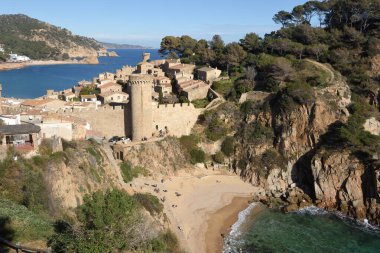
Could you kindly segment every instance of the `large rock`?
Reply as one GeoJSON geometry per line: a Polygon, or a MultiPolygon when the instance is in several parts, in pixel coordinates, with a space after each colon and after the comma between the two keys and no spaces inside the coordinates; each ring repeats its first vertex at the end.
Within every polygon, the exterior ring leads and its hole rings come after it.
{"type": "Polygon", "coordinates": [[[379,197],[379,190],[377,187],[380,179],[375,177],[379,173],[377,168],[372,164],[367,165],[356,157],[350,154],[349,150],[329,151],[322,149],[314,156],[311,162],[311,168],[314,179],[314,183],[315,197],[322,206],[329,210],[337,210],[358,219],[368,218],[373,224],[380,224],[380,205],[373,200],[379,197]]]}

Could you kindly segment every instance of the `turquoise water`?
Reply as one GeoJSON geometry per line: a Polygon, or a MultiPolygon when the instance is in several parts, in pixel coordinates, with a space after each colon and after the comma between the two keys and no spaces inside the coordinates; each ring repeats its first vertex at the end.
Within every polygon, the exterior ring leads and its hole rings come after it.
{"type": "Polygon", "coordinates": [[[369,253],[376,252],[380,252],[380,231],[368,225],[361,224],[349,219],[314,208],[309,208],[299,212],[284,214],[278,211],[265,209],[253,218],[249,211],[243,222],[241,220],[239,226],[234,228],[233,233],[225,244],[224,253],[231,252],[247,252],[267,253],[288,252],[321,252],[325,253],[346,252],[364,252],[369,253]]]}
{"type": "Polygon", "coordinates": [[[78,64],[59,65],[39,66],[31,66],[26,68],[7,71],[0,71],[0,82],[3,86],[3,96],[6,97],[29,98],[33,98],[41,96],[45,94],[47,89],[62,90],[73,86],[83,79],[90,80],[95,76],[103,72],[113,72],[124,65],[135,65],[142,60],[142,53],[147,52],[151,53],[151,59],[153,60],[161,58],[156,50],[130,50],[115,50],[119,55],[121,57],[99,57],[100,64],[96,65],[78,64]]]}

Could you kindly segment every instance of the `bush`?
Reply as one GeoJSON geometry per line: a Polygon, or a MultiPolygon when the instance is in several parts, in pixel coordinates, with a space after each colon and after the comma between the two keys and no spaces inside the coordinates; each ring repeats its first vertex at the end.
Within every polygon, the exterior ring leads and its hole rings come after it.
{"type": "Polygon", "coordinates": [[[184,252],[180,249],[180,245],[178,240],[174,233],[169,230],[167,230],[159,235],[158,237],[153,239],[150,244],[151,245],[151,249],[153,252],[162,253],[177,253],[184,252]]]}
{"type": "Polygon", "coordinates": [[[216,91],[216,92],[220,94],[224,97],[227,97],[230,93],[233,86],[233,82],[229,79],[228,80],[224,80],[218,81],[213,82],[212,87],[212,89],[216,91]]]}
{"type": "Polygon", "coordinates": [[[205,131],[207,138],[213,141],[216,141],[220,139],[225,136],[227,132],[227,128],[225,126],[224,122],[217,118],[217,115],[214,115],[211,121],[208,125],[205,131]]]}
{"type": "Polygon", "coordinates": [[[186,136],[184,136],[180,137],[180,143],[186,150],[190,152],[192,149],[196,148],[196,147],[199,142],[199,137],[193,134],[186,136]]]}
{"type": "Polygon", "coordinates": [[[205,158],[206,156],[204,151],[198,148],[195,148],[190,151],[191,161],[191,163],[195,164],[197,163],[201,163],[205,162],[205,158]]]}
{"type": "Polygon", "coordinates": [[[206,98],[202,99],[193,100],[192,103],[193,103],[195,108],[204,108],[210,103],[208,99],[206,98]]]}
{"type": "Polygon", "coordinates": [[[74,226],[62,221],[56,224],[56,234],[51,237],[48,244],[56,252],[120,252],[135,249],[151,240],[148,235],[145,235],[141,226],[143,222],[141,215],[139,211],[139,206],[134,198],[120,190],[109,190],[104,193],[100,191],[84,196],[84,203],[78,209],[77,218],[80,222],[78,225],[74,226]]]}
{"type": "Polygon", "coordinates": [[[224,141],[222,143],[221,147],[221,151],[228,157],[232,155],[234,151],[234,141],[233,137],[226,137],[224,141]]]}
{"type": "Polygon", "coordinates": [[[132,168],[132,165],[128,162],[123,162],[120,166],[124,182],[127,183],[133,180],[133,178],[136,178],[140,176],[140,175],[147,176],[148,176],[149,172],[149,171],[142,167],[138,167],[132,168]]]}
{"type": "Polygon", "coordinates": [[[141,194],[143,193],[138,193],[134,195],[134,197],[151,215],[158,214],[162,213],[163,211],[164,206],[163,205],[157,197],[149,193],[141,194]]]}
{"type": "Polygon", "coordinates": [[[223,152],[220,151],[216,153],[213,157],[214,161],[217,163],[222,164],[224,163],[225,157],[223,153],[223,152]]]}

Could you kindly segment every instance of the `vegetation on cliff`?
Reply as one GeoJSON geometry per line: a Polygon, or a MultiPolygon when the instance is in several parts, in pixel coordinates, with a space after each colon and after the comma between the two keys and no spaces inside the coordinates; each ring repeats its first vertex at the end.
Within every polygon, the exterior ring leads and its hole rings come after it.
{"type": "MultiPolygon", "coordinates": [[[[157,217],[162,217],[163,205],[155,196],[148,194],[139,194],[132,196],[123,191],[116,172],[117,168],[113,168],[104,151],[100,145],[93,141],[77,142],[63,142],[63,151],[54,152],[52,142],[45,140],[40,147],[40,155],[28,159],[24,158],[14,150],[10,149],[5,159],[0,162],[0,237],[14,242],[31,243],[43,249],[47,245],[53,248],[54,252],[113,252],[117,250],[130,250],[140,252],[180,252],[179,244],[175,236],[169,231],[163,230],[157,223],[157,217]]],[[[138,169],[127,173],[130,178],[138,175],[142,170],[138,169]]]]}
{"type": "MultiPolygon", "coordinates": [[[[266,194],[257,198],[269,203],[272,198],[281,199],[290,206],[288,211],[310,202],[330,210],[337,210],[357,218],[367,217],[373,224],[380,224],[379,188],[378,149],[380,145],[380,138],[365,130],[363,124],[370,118],[379,119],[379,94],[380,83],[377,68],[380,51],[379,25],[380,1],[327,0],[323,1],[309,1],[288,11],[283,10],[274,15],[273,21],[282,25],[281,29],[267,34],[262,38],[254,33],[249,33],[239,41],[226,44],[218,34],[210,41],[196,40],[188,36],[168,36],[162,39],[160,52],[167,57],[180,57],[185,62],[215,66],[223,70],[230,79],[212,83],[212,87],[229,101],[216,109],[201,116],[199,121],[197,133],[203,141],[223,141],[226,135],[234,135],[235,143],[233,147],[231,167],[245,179],[264,189],[266,194]],[[241,104],[237,103],[241,96],[251,91],[251,97],[241,104]],[[337,157],[350,157],[339,164],[332,161],[337,157]],[[360,196],[355,194],[356,190],[364,193],[360,196]],[[330,173],[334,174],[334,179],[326,176],[330,173]]],[[[223,160],[219,153],[215,153],[214,160],[223,160]]]]}
{"type": "MultiPolygon", "coordinates": [[[[0,15],[0,35],[0,44],[3,45],[7,53],[13,52],[21,55],[25,55],[35,60],[44,59],[65,60],[71,57],[85,57],[92,52],[92,55],[96,55],[96,51],[103,47],[96,40],[81,36],[74,35],[66,29],[54,26],[29,17],[25,15],[17,14],[19,15],[0,15]],[[72,53],[72,49],[83,52],[78,52],[79,56],[72,53]]],[[[0,56],[0,60],[4,60],[5,56],[0,56]]]]}

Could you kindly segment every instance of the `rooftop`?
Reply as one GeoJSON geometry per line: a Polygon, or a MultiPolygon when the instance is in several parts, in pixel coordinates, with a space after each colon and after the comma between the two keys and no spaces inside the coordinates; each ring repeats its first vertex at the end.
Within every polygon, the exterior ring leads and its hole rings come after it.
{"type": "Polygon", "coordinates": [[[178,65],[171,66],[170,69],[177,69],[181,70],[179,69],[191,68],[195,68],[196,66],[192,64],[176,64],[178,65]]]}
{"type": "Polygon", "coordinates": [[[22,106],[29,106],[31,107],[40,106],[48,103],[54,101],[54,99],[49,99],[49,98],[47,99],[36,99],[26,100],[20,104],[24,105],[22,106]]]}
{"type": "Polygon", "coordinates": [[[19,125],[6,125],[0,126],[0,133],[3,134],[7,135],[26,134],[39,133],[41,129],[40,127],[32,124],[21,124],[19,125]]]}
{"type": "Polygon", "coordinates": [[[94,94],[89,94],[91,95],[81,95],[82,98],[94,98],[98,97],[94,94]]]}
{"type": "Polygon", "coordinates": [[[101,89],[102,89],[115,86],[120,87],[120,85],[114,82],[107,82],[109,83],[102,84],[97,87],[101,89]]]}
{"type": "Polygon", "coordinates": [[[203,68],[199,68],[198,71],[201,71],[206,72],[216,70],[215,68],[207,67],[201,67],[203,68]]]}
{"type": "Polygon", "coordinates": [[[99,96],[104,98],[105,97],[106,97],[117,94],[125,96],[129,96],[130,95],[124,92],[120,92],[106,91],[107,92],[100,93],[99,96]]]}

